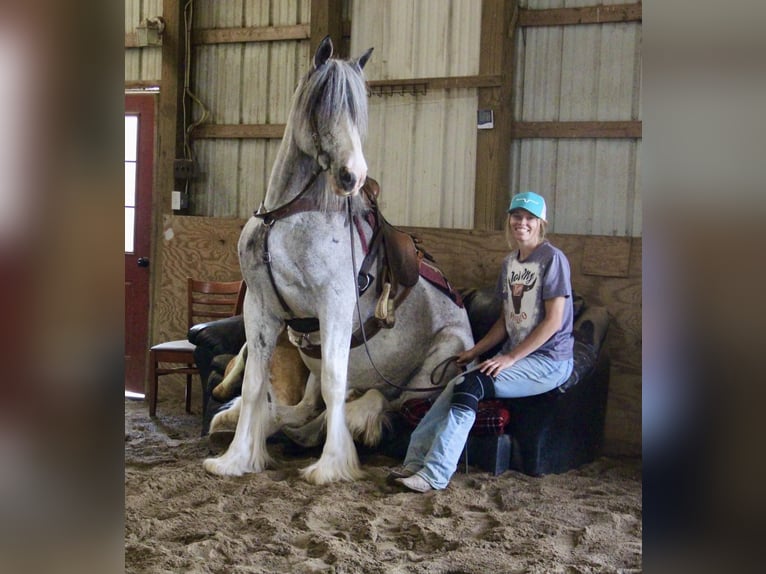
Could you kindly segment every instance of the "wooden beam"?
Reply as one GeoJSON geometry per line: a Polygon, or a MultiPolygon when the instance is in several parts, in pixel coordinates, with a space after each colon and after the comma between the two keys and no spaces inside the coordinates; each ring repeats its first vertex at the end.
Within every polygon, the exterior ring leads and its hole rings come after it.
{"type": "Polygon", "coordinates": [[[367,84],[370,91],[375,95],[389,93],[386,88],[393,89],[397,88],[406,91],[410,89],[445,89],[501,87],[504,79],[502,74],[492,74],[490,75],[436,77],[405,79],[369,80],[367,84]]]}
{"type": "Polygon", "coordinates": [[[584,24],[594,24],[642,21],[642,2],[632,4],[593,6],[574,8],[562,8],[535,10],[523,9],[519,11],[519,26],[524,27],[551,26],[558,26],[584,24]]]}
{"type": "Polygon", "coordinates": [[[513,101],[513,76],[515,15],[518,8],[518,0],[482,0],[479,76],[498,76],[502,78],[501,85],[479,88],[478,93],[478,110],[491,109],[494,115],[494,128],[478,130],[476,157],[474,228],[481,230],[502,229],[506,218],[505,209],[510,193],[510,156],[513,101]]]}
{"type": "MultiPolygon", "coordinates": [[[[185,38],[183,22],[183,0],[163,0],[163,18],[165,22],[163,37],[161,68],[162,89],[159,94],[159,106],[156,114],[157,124],[156,183],[152,197],[152,237],[151,260],[153,269],[161,269],[164,254],[162,246],[163,216],[172,213],[171,202],[172,192],[176,187],[176,181],[174,177],[174,160],[178,157],[183,157],[183,123],[181,113],[184,94],[183,84],[185,55],[185,38]]],[[[151,275],[151,325],[150,340],[153,341],[160,327],[158,314],[153,311],[158,298],[162,276],[155,271],[151,275]]]]}
{"type": "Polygon", "coordinates": [[[329,35],[333,43],[334,51],[334,56],[343,58],[348,57],[349,41],[344,41],[343,34],[342,9],[342,0],[311,0],[310,33],[310,51],[312,58],[321,41],[325,36],[329,35]]]}
{"type": "Polygon", "coordinates": [[[289,26],[247,27],[233,28],[199,29],[192,32],[192,44],[199,45],[234,43],[269,42],[276,41],[309,39],[310,35],[309,25],[291,25],[289,26]]]}
{"type": "Polygon", "coordinates": [[[585,121],[563,122],[549,121],[547,122],[514,122],[511,135],[515,139],[541,139],[548,138],[555,139],[578,138],[642,138],[642,121],[585,121]]]}
{"type": "Polygon", "coordinates": [[[280,139],[284,136],[285,124],[204,124],[194,129],[192,136],[195,139],[280,139]]]}

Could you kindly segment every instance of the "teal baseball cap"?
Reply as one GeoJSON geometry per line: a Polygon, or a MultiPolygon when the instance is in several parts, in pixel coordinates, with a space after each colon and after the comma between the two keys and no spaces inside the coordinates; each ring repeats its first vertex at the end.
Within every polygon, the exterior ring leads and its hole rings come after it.
{"type": "Polygon", "coordinates": [[[546,221],[547,212],[546,205],[544,198],[538,194],[530,191],[526,191],[518,194],[513,197],[508,208],[509,213],[517,209],[524,209],[540,219],[546,221]]]}

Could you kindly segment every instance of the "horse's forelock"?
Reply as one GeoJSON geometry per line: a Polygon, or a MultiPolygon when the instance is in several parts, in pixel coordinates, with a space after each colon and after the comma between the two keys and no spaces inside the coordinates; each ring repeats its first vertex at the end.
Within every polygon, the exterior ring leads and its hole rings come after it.
{"type": "Polygon", "coordinates": [[[315,117],[318,125],[334,126],[346,113],[363,138],[366,134],[367,122],[367,97],[365,79],[356,65],[340,60],[330,60],[322,66],[311,71],[303,81],[303,88],[297,102],[297,115],[303,118],[315,117]]]}

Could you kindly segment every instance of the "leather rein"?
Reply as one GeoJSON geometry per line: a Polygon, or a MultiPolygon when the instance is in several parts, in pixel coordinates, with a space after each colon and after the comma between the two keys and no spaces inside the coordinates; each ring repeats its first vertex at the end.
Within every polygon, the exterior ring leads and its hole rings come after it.
{"type": "MultiPolygon", "coordinates": [[[[315,210],[316,206],[315,202],[304,197],[306,193],[315,183],[320,174],[328,170],[330,165],[327,153],[320,147],[318,133],[314,129],[312,135],[317,151],[315,167],[308,181],[297,195],[286,203],[272,210],[265,210],[265,199],[253,215],[263,221],[266,229],[264,236],[264,248],[262,259],[266,266],[272,287],[285,313],[292,316],[292,311],[278,289],[271,265],[272,258],[268,246],[268,240],[271,229],[276,221],[296,213],[315,210]]],[[[417,392],[431,392],[445,388],[447,384],[443,383],[449,364],[456,361],[457,356],[452,356],[439,363],[432,371],[430,375],[431,388],[409,388],[392,382],[379,371],[370,354],[365,324],[362,319],[359,299],[360,295],[360,281],[357,276],[355,293],[360,335],[352,334],[352,347],[363,344],[369,361],[378,375],[386,384],[402,391],[417,392]],[[442,374],[435,380],[435,375],[440,368],[442,374]]],[[[352,225],[351,197],[346,195],[346,205],[349,222],[349,231],[353,270],[357,268],[352,225]]],[[[374,317],[367,322],[374,335],[381,327],[374,317]]],[[[305,325],[319,322],[315,319],[297,319],[287,320],[288,326],[291,321],[305,325]]],[[[365,274],[367,281],[361,293],[370,285],[369,275],[365,274]]]]}

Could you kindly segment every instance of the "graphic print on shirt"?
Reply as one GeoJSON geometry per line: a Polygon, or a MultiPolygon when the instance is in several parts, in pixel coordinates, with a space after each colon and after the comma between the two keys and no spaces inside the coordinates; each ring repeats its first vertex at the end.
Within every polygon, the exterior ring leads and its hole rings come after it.
{"type": "Polygon", "coordinates": [[[506,306],[508,315],[506,319],[506,328],[514,345],[525,339],[538,322],[538,292],[542,285],[538,281],[540,264],[535,262],[521,263],[517,261],[512,261],[508,268],[506,280],[507,299],[510,304],[506,306]]]}

